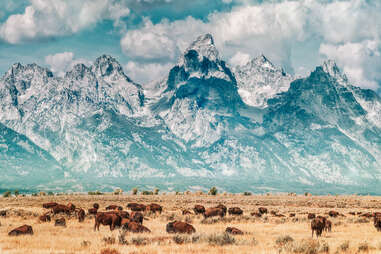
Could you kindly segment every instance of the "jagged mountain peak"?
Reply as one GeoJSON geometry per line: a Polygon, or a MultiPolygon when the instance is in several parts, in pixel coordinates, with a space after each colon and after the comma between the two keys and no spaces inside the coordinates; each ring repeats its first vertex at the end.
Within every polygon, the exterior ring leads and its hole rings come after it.
{"type": "Polygon", "coordinates": [[[97,76],[102,77],[110,77],[114,79],[117,79],[121,77],[121,76],[127,78],[129,82],[131,80],[124,74],[123,69],[121,65],[116,59],[109,55],[104,54],[96,59],[94,63],[91,68],[93,73],[97,76]]]}
{"type": "Polygon", "coordinates": [[[20,75],[24,77],[24,75],[28,75],[28,78],[32,78],[34,75],[38,75],[45,78],[52,77],[53,77],[53,73],[49,70],[34,63],[32,64],[28,64],[24,66],[20,63],[16,63],[11,66],[11,68],[5,73],[4,78],[5,79],[14,79],[18,77],[20,75]]]}
{"type": "Polygon", "coordinates": [[[72,70],[67,72],[65,75],[65,79],[73,79],[80,80],[84,78],[86,74],[90,74],[91,73],[91,69],[85,65],[81,63],[73,66],[72,70]]]}
{"type": "Polygon", "coordinates": [[[348,80],[345,74],[341,72],[340,68],[339,68],[334,60],[331,59],[325,60],[322,65],[322,70],[326,73],[327,73],[333,78],[334,78],[342,85],[346,84],[348,81],[348,80]]]}
{"type": "Polygon", "coordinates": [[[219,53],[214,43],[214,40],[211,34],[206,34],[204,35],[200,35],[196,40],[191,43],[189,47],[185,50],[184,55],[180,60],[180,65],[184,64],[185,57],[186,59],[188,55],[189,56],[197,55],[199,63],[200,62],[202,62],[204,58],[208,59],[209,61],[216,62],[219,58],[219,53]]]}

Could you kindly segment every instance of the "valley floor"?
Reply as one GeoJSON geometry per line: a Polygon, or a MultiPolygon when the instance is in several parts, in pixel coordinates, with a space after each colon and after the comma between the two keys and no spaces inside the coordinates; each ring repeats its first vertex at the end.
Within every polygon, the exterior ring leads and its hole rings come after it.
{"type": "Polygon", "coordinates": [[[381,232],[377,232],[371,219],[349,214],[349,212],[381,212],[381,197],[363,196],[308,196],[276,195],[260,195],[244,196],[240,194],[232,194],[212,196],[192,194],[184,195],[162,195],[144,196],[121,195],[117,196],[109,194],[99,196],[73,195],[34,197],[0,198],[0,211],[7,210],[7,215],[0,218],[0,254],[10,254],[17,253],[40,254],[82,253],[107,254],[130,253],[139,254],[152,253],[156,254],[167,253],[232,253],[236,254],[253,253],[259,254],[272,253],[381,253],[381,232]],[[37,217],[47,211],[41,204],[52,201],[65,204],[70,202],[87,210],[95,202],[99,203],[102,211],[108,205],[113,204],[122,205],[125,211],[128,202],[137,202],[147,204],[152,202],[162,205],[164,209],[162,215],[146,214],[143,224],[151,230],[150,234],[124,234],[118,229],[111,232],[108,227],[102,226],[99,232],[93,232],[94,218],[88,215],[82,224],[75,217],[67,218],[67,227],[55,227],[54,222],[40,223],[37,217]],[[182,216],[182,209],[191,209],[196,204],[201,204],[207,207],[217,206],[220,202],[228,207],[241,207],[244,211],[244,215],[240,216],[227,215],[224,219],[204,219],[199,215],[182,216]],[[327,216],[332,209],[344,215],[336,218],[329,218],[332,222],[332,232],[324,232],[322,237],[317,240],[311,237],[310,222],[307,218],[307,213],[314,213],[327,216]],[[166,224],[173,219],[190,222],[198,231],[192,235],[174,235],[166,233],[166,224]],[[9,230],[27,223],[33,227],[34,235],[13,237],[8,236],[9,230]],[[270,214],[257,218],[249,214],[257,211],[260,205],[287,217],[276,217],[270,214]],[[246,233],[241,236],[228,236],[223,234],[227,226],[237,227],[246,233]],[[296,213],[296,217],[289,217],[289,213],[296,213]],[[124,245],[119,241],[124,238],[124,245]]]}

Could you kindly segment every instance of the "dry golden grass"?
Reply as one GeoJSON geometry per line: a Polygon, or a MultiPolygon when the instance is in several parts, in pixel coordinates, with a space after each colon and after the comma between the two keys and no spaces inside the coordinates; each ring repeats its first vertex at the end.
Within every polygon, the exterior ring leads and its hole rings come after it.
{"type": "Polygon", "coordinates": [[[381,211],[381,197],[360,196],[303,196],[281,195],[256,195],[248,196],[227,194],[214,196],[190,194],[186,195],[156,195],[152,196],[110,195],[95,196],[81,195],[5,198],[0,198],[0,210],[8,210],[9,216],[0,218],[0,253],[26,253],[31,254],[92,253],[97,254],[152,253],[156,254],[167,253],[179,254],[188,253],[233,253],[237,254],[252,253],[310,253],[381,253],[381,233],[377,232],[371,221],[364,223],[358,223],[358,216],[348,215],[351,211],[372,212],[381,211]],[[153,202],[161,204],[164,208],[164,212],[160,215],[145,215],[149,219],[143,222],[153,232],[149,234],[135,234],[127,233],[124,238],[126,244],[120,244],[120,230],[110,232],[109,227],[101,226],[99,233],[93,231],[94,219],[87,216],[85,222],[79,223],[76,218],[67,218],[67,227],[54,227],[54,222],[44,223],[38,222],[38,216],[47,210],[42,208],[42,203],[52,201],[65,204],[70,202],[87,210],[95,202],[99,203],[102,208],[111,204],[119,204],[125,208],[127,203],[132,202],[149,203],[153,202]],[[196,204],[202,204],[208,207],[214,206],[221,203],[229,207],[238,206],[244,210],[244,216],[228,216],[222,220],[209,219],[205,222],[201,216],[181,216],[181,210],[185,208],[191,208],[196,204]],[[333,231],[329,233],[324,233],[322,238],[312,240],[310,227],[306,212],[311,212],[323,215],[331,210],[335,210],[347,216],[330,219],[333,223],[333,231]],[[165,228],[168,220],[172,218],[190,221],[197,231],[194,235],[179,236],[167,234],[165,228]],[[269,215],[262,218],[255,218],[250,216],[250,212],[256,211],[259,206],[264,206],[288,217],[279,218],[269,215]],[[7,235],[10,230],[27,223],[33,227],[34,235],[13,237],[7,235]],[[226,237],[223,233],[227,226],[235,226],[246,233],[241,236],[226,237]],[[288,213],[296,213],[296,218],[289,218],[288,213]]]}

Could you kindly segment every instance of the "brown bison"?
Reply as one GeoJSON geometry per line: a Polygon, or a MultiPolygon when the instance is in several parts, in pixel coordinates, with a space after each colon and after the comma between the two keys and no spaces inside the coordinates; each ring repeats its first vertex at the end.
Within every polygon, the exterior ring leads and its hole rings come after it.
{"type": "Polygon", "coordinates": [[[374,217],[373,216],[373,214],[369,212],[368,213],[360,214],[361,217],[370,218],[374,217]]]}
{"type": "Polygon", "coordinates": [[[258,210],[259,213],[263,214],[267,214],[268,213],[268,209],[264,207],[259,207],[258,210]]]}
{"type": "Polygon", "coordinates": [[[85,219],[85,211],[81,208],[80,208],[77,213],[78,219],[79,222],[83,222],[85,219]]]}
{"type": "Polygon", "coordinates": [[[143,204],[134,203],[130,203],[126,206],[132,210],[130,211],[137,211],[135,212],[144,211],[146,210],[146,206],[143,204]]]}
{"type": "Polygon", "coordinates": [[[201,205],[195,205],[193,209],[196,215],[197,214],[201,214],[205,213],[205,207],[201,205]]]}
{"type": "Polygon", "coordinates": [[[130,219],[126,218],[122,218],[121,223],[121,227],[123,227],[125,225],[130,223],[132,221],[130,219]]]}
{"type": "Polygon", "coordinates": [[[349,212],[349,214],[355,216],[356,214],[356,212],[349,212]]]}
{"type": "Polygon", "coordinates": [[[332,211],[334,210],[330,211],[329,211],[328,215],[331,217],[335,217],[334,218],[339,216],[339,213],[336,211],[332,211]]]}
{"type": "Polygon", "coordinates": [[[66,206],[67,205],[61,205],[59,204],[51,208],[54,215],[61,213],[65,213],[69,215],[71,214],[71,209],[66,206]]]}
{"type": "Polygon", "coordinates": [[[241,208],[237,207],[233,207],[228,209],[228,213],[231,215],[241,215],[243,214],[243,210],[241,208]]]}
{"type": "Polygon", "coordinates": [[[260,218],[258,217],[262,217],[262,214],[258,212],[251,212],[251,216],[254,216],[260,218]]]}
{"type": "Polygon", "coordinates": [[[66,227],[66,222],[65,218],[58,218],[60,219],[56,219],[55,222],[55,226],[59,226],[66,227]]]}
{"type": "Polygon", "coordinates": [[[295,217],[297,215],[295,213],[291,213],[290,212],[289,217],[295,217]]]}
{"type": "Polygon", "coordinates": [[[225,205],[221,204],[220,204],[214,208],[219,208],[223,210],[226,215],[227,211],[227,207],[225,205]]]}
{"type": "Polygon", "coordinates": [[[49,209],[59,204],[55,202],[48,202],[50,203],[45,203],[43,204],[43,208],[49,209]]]}
{"type": "Polygon", "coordinates": [[[124,209],[120,206],[116,205],[110,205],[106,207],[106,210],[120,210],[120,211],[124,209]]]}
{"type": "Polygon", "coordinates": [[[134,222],[136,222],[142,224],[143,222],[144,217],[142,213],[140,212],[132,212],[130,216],[130,220],[134,222]]]}
{"type": "Polygon", "coordinates": [[[103,213],[108,214],[115,214],[121,217],[122,218],[129,218],[130,216],[128,212],[127,211],[113,210],[111,211],[107,211],[103,213]]]}
{"type": "Polygon", "coordinates": [[[10,236],[26,235],[28,234],[33,235],[34,232],[33,231],[32,226],[26,225],[24,225],[14,229],[7,234],[10,236]]]}
{"type": "Polygon", "coordinates": [[[192,214],[191,211],[190,211],[186,209],[182,211],[182,215],[191,215],[192,214]]]}
{"type": "Polygon", "coordinates": [[[95,208],[91,208],[89,209],[88,210],[88,214],[96,215],[98,211],[99,210],[95,208]]]}
{"type": "Polygon", "coordinates": [[[332,230],[332,222],[330,220],[326,220],[325,227],[325,231],[327,232],[331,232],[332,230]]]}
{"type": "Polygon", "coordinates": [[[381,216],[374,216],[374,225],[378,232],[381,231],[381,216]]]}
{"type": "Polygon", "coordinates": [[[313,238],[314,230],[315,232],[317,237],[321,236],[322,233],[325,227],[325,222],[326,222],[322,217],[319,217],[312,219],[311,224],[312,236],[313,238]]]}
{"type": "Polygon", "coordinates": [[[118,215],[113,213],[97,213],[97,214],[95,217],[94,231],[98,230],[99,232],[99,227],[101,224],[105,226],[109,225],[110,226],[110,230],[113,231],[116,227],[120,227],[122,218],[118,215]]]}
{"type": "Polygon", "coordinates": [[[223,209],[219,208],[208,208],[203,215],[204,215],[204,218],[212,217],[216,216],[220,216],[221,218],[225,216],[225,213],[223,209]]]}
{"type": "Polygon", "coordinates": [[[243,235],[244,233],[240,230],[238,228],[232,227],[227,227],[225,231],[227,233],[235,235],[243,235]]]}
{"type": "Polygon", "coordinates": [[[147,211],[150,211],[154,213],[158,212],[160,215],[162,212],[162,208],[163,210],[162,206],[159,205],[154,203],[149,204],[146,208],[147,211]]]}
{"type": "Polygon", "coordinates": [[[316,218],[316,215],[313,213],[308,213],[307,219],[308,217],[308,219],[312,219],[316,218]]]}
{"type": "Polygon", "coordinates": [[[94,203],[93,205],[93,209],[94,208],[98,210],[100,206],[99,205],[98,203],[94,203]]]}
{"type": "Polygon", "coordinates": [[[195,228],[191,225],[187,223],[179,221],[174,221],[172,222],[171,222],[166,225],[166,229],[167,233],[179,233],[183,234],[188,233],[186,234],[191,234],[196,232],[195,228]]]}
{"type": "Polygon", "coordinates": [[[47,214],[44,214],[39,217],[39,221],[44,222],[50,222],[51,220],[51,219],[50,215],[46,213],[47,214]]]}
{"type": "Polygon", "coordinates": [[[71,211],[69,212],[74,212],[76,208],[76,206],[74,204],[70,203],[67,205],[67,208],[71,211]]]}
{"type": "Polygon", "coordinates": [[[4,211],[0,211],[0,216],[5,217],[7,215],[7,211],[3,210],[4,211]]]}
{"type": "Polygon", "coordinates": [[[138,223],[134,222],[129,222],[131,223],[126,224],[123,226],[123,230],[134,233],[150,233],[151,231],[146,227],[138,223]]]}

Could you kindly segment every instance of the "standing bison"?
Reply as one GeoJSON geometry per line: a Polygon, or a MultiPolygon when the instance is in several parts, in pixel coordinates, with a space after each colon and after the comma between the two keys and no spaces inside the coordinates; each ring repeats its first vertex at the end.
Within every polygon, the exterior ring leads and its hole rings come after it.
{"type": "Polygon", "coordinates": [[[149,204],[146,208],[146,210],[154,213],[158,212],[160,215],[162,212],[162,206],[159,205],[154,203],[149,204]]]}
{"type": "Polygon", "coordinates": [[[10,236],[27,235],[27,234],[32,235],[33,235],[34,232],[33,231],[32,226],[26,225],[24,225],[14,229],[7,234],[10,236]]]}
{"type": "Polygon", "coordinates": [[[221,204],[220,204],[214,208],[219,208],[223,210],[226,215],[227,211],[227,207],[225,205],[221,204]]]}
{"type": "Polygon", "coordinates": [[[83,222],[85,219],[85,211],[81,208],[80,208],[77,213],[78,219],[79,222],[83,222]]]}
{"type": "Polygon", "coordinates": [[[268,209],[264,207],[259,207],[258,210],[259,213],[262,214],[267,214],[268,213],[268,209]]]}
{"type": "Polygon", "coordinates": [[[94,231],[98,230],[99,232],[99,227],[101,224],[106,226],[108,225],[110,226],[110,230],[113,231],[116,227],[120,227],[122,218],[118,215],[114,213],[97,213],[97,214],[95,218],[94,231]]]}
{"type": "Polygon", "coordinates": [[[225,216],[225,213],[223,209],[219,208],[208,208],[203,215],[204,215],[204,218],[214,217],[216,216],[220,216],[221,218],[225,216]]]}
{"type": "Polygon", "coordinates": [[[195,228],[191,225],[187,223],[179,221],[175,221],[167,224],[166,229],[167,233],[172,233],[191,234],[196,232],[195,228]]]}
{"type": "Polygon", "coordinates": [[[377,216],[376,214],[374,217],[374,225],[378,232],[380,232],[381,230],[381,215],[377,216]]]}
{"type": "Polygon", "coordinates": [[[59,204],[55,202],[48,202],[50,203],[45,203],[43,204],[43,208],[49,209],[59,204]]]}
{"type": "Polygon", "coordinates": [[[326,219],[322,217],[319,217],[312,219],[311,224],[312,236],[313,238],[314,231],[317,237],[321,236],[322,233],[325,227],[325,222],[327,221],[323,219],[326,219]]]}
{"type": "Polygon", "coordinates": [[[130,211],[136,211],[136,212],[140,211],[141,212],[146,210],[146,206],[143,204],[134,203],[130,203],[126,206],[132,210],[130,211]]]}

